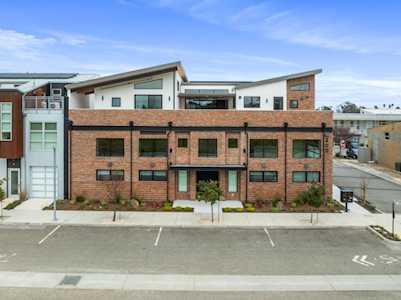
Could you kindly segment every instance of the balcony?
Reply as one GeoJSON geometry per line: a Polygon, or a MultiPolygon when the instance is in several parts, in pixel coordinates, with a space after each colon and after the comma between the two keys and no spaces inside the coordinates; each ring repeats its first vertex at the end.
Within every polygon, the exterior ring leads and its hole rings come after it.
{"type": "Polygon", "coordinates": [[[226,110],[235,108],[235,94],[228,93],[228,90],[204,89],[192,89],[188,90],[188,89],[183,93],[178,94],[180,101],[179,109],[210,109],[214,110],[218,109],[222,109],[226,110]]]}
{"type": "Polygon", "coordinates": [[[25,96],[24,98],[23,105],[23,109],[26,110],[61,110],[63,109],[64,97],[60,96],[25,96]]]}

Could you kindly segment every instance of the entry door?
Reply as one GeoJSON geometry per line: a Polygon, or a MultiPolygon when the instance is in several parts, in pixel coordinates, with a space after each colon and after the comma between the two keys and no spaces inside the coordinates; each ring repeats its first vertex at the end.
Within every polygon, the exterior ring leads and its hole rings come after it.
{"type": "Polygon", "coordinates": [[[20,192],[20,169],[16,168],[10,168],[8,171],[8,195],[11,197],[18,197],[18,196],[20,192]]]}

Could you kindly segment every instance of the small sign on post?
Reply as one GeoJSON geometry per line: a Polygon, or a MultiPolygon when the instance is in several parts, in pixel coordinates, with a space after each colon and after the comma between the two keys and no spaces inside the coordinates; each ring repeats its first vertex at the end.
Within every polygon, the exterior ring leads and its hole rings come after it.
{"type": "Polygon", "coordinates": [[[349,202],[353,202],[353,191],[352,189],[342,188],[340,192],[340,201],[344,203],[345,203],[345,212],[348,212],[348,204],[349,202]]]}

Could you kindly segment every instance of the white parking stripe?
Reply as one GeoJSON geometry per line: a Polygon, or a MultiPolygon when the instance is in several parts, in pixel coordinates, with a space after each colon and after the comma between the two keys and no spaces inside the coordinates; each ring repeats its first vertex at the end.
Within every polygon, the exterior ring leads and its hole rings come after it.
{"type": "Polygon", "coordinates": [[[42,244],[43,242],[58,230],[61,226],[62,225],[59,225],[55,228],[41,240],[38,242],[38,245],[42,244]]]}
{"type": "Polygon", "coordinates": [[[268,237],[269,240],[272,247],[275,247],[275,244],[272,239],[269,232],[268,232],[267,228],[264,228],[264,231],[268,237]]]}
{"type": "Polygon", "coordinates": [[[155,241],[154,246],[158,246],[159,241],[161,234],[162,230],[162,226],[161,228],[160,226],[159,231],[158,233],[155,241]]]}

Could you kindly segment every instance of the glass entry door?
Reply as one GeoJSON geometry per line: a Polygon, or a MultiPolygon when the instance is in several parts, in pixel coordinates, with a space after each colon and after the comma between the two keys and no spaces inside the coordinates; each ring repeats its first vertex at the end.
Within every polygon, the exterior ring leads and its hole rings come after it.
{"type": "Polygon", "coordinates": [[[8,174],[8,180],[9,196],[18,196],[20,192],[20,169],[14,168],[10,168],[8,174]]]}

